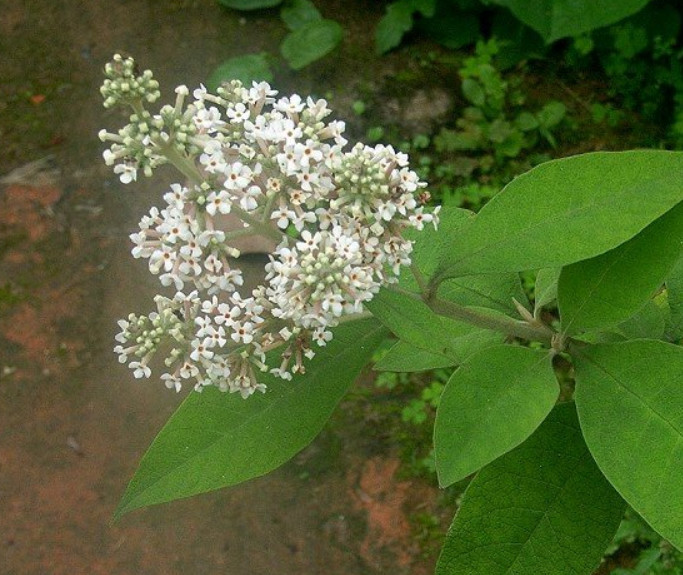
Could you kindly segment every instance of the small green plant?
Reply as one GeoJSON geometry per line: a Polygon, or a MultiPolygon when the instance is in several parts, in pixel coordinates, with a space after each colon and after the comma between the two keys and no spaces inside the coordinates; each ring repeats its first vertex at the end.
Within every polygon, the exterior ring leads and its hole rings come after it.
{"type": "Polygon", "coordinates": [[[515,74],[503,75],[496,65],[496,57],[502,49],[497,41],[493,39],[478,44],[474,55],[465,59],[459,69],[463,95],[470,105],[464,109],[455,123],[455,128],[442,127],[436,135],[420,133],[399,145],[402,151],[409,152],[416,162],[419,175],[432,181],[430,192],[436,203],[464,207],[477,211],[511,178],[532,166],[551,159],[541,151],[543,147],[552,148],[557,144],[556,133],[566,116],[566,108],[561,101],[548,101],[538,110],[529,109],[525,95],[521,89],[522,78],[515,74]]]}
{"type": "Polygon", "coordinates": [[[606,556],[626,555],[634,564],[628,568],[620,567],[612,570],[610,575],[683,575],[683,553],[675,548],[650,527],[633,510],[628,509],[610,547],[607,551],[606,556]]]}
{"type": "MultiPolygon", "coordinates": [[[[401,453],[404,472],[410,475],[425,476],[433,480],[436,473],[433,448],[431,446],[431,433],[441,394],[452,372],[452,369],[435,369],[428,372],[419,372],[411,373],[387,371],[377,371],[374,383],[376,389],[384,393],[384,400],[377,407],[377,414],[390,417],[392,421],[387,423],[388,430],[401,453]]],[[[397,341],[389,340],[373,355],[373,363],[381,368],[382,360],[397,341]]]]}
{"type": "Polygon", "coordinates": [[[590,108],[592,119],[596,124],[601,124],[603,123],[612,128],[616,127],[624,120],[624,112],[618,109],[611,103],[601,104],[603,103],[593,103],[590,108]]]}
{"type": "MultiPolygon", "coordinates": [[[[280,53],[291,69],[299,70],[327,55],[339,45],[343,36],[343,30],[336,21],[324,18],[311,0],[257,0],[218,0],[219,4],[235,10],[254,10],[281,5],[280,17],[289,30],[280,46],[280,53]]],[[[274,58],[266,53],[244,55],[227,59],[213,71],[207,83],[210,89],[215,90],[221,82],[237,79],[249,85],[252,81],[271,81],[273,76],[271,64],[274,58]]]]}
{"type": "Polygon", "coordinates": [[[452,188],[447,186],[442,187],[440,196],[443,205],[464,207],[473,211],[477,211],[499,191],[498,187],[475,182],[471,182],[464,185],[452,188]]]}
{"type": "Polygon", "coordinates": [[[522,28],[532,29],[532,35],[540,36],[547,45],[563,38],[577,36],[619,21],[640,11],[651,0],[603,0],[597,3],[592,0],[576,0],[569,2],[562,0],[547,0],[543,2],[530,2],[526,0],[452,0],[448,3],[435,0],[397,0],[389,4],[376,32],[376,44],[378,52],[384,53],[398,46],[406,33],[416,28],[450,48],[456,49],[474,42],[479,36],[479,31],[483,21],[492,21],[499,30],[506,28],[509,35],[529,44],[535,48],[537,40],[530,37],[522,28]],[[508,17],[511,12],[514,18],[508,17]]]}
{"type": "MultiPolygon", "coordinates": [[[[678,2],[664,1],[654,2],[637,15],[602,30],[595,31],[590,35],[577,38],[567,54],[567,61],[572,65],[587,68],[599,64],[608,78],[609,84],[609,96],[625,108],[640,114],[645,121],[666,126],[661,138],[676,146],[683,146],[683,49],[678,39],[681,29],[681,10],[678,2]]],[[[593,104],[592,110],[595,121],[604,121],[609,125],[616,125],[621,119],[621,115],[609,104],[593,104]]]]}
{"type": "Polygon", "coordinates": [[[566,107],[560,101],[548,101],[540,110],[533,112],[524,109],[525,97],[521,91],[519,78],[513,76],[507,81],[494,65],[494,58],[500,49],[498,42],[492,39],[487,42],[479,41],[474,56],[466,59],[460,71],[462,92],[465,98],[471,105],[464,110],[461,117],[456,123],[457,129],[443,128],[435,138],[436,149],[442,152],[473,152],[479,154],[476,169],[486,172],[510,159],[516,158],[524,151],[535,147],[541,138],[555,148],[556,142],[553,132],[566,116],[566,107]]]}
{"type": "Polygon", "coordinates": [[[445,383],[439,380],[435,380],[423,389],[419,397],[410,401],[402,410],[402,420],[406,422],[412,422],[418,424],[423,423],[427,418],[427,409],[436,411],[439,403],[439,399],[444,388],[445,383]]]}

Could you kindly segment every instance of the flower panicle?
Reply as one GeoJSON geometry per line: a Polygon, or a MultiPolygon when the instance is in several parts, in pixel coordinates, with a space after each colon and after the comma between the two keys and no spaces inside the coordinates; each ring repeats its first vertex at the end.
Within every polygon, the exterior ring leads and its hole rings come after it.
{"type": "Polygon", "coordinates": [[[133,60],[114,57],[102,90],[106,105],[125,104],[134,106],[129,124],[114,134],[102,131],[101,139],[112,143],[103,158],[125,184],[134,181],[140,168],[147,175],[164,162],[174,164],[186,178],[186,183],[173,184],[163,196],[164,206],[152,208],[140,221],[139,231],[131,235],[133,257],[147,260],[150,272],[178,293],[172,298],[157,296],[157,311],[145,317],[132,316],[122,322],[116,350],[122,363],[128,362],[136,377],[149,377],[151,357],[162,347],[171,347],[162,379],[169,388],[179,390],[188,379],[198,391],[209,385],[245,397],[266,389],[261,373],[285,379],[305,371],[305,363],[333,338],[332,329],[346,317],[360,313],[382,286],[396,281],[402,268],[411,264],[412,242],[402,236],[406,229],[438,224],[438,209],[425,210],[426,186],[409,167],[408,157],[389,146],[356,144],[347,151],[344,122],[328,119],[331,113],[326,100],[294,95],[282,97],[264,81],[248,87],[236,80],[224,84],[213,95],[203,85],[191,92],[184,86],[177,88],[175,101],[153,116],[141,106],[159,98],[151,74],[135,75],[133,60]],[[252,235],[266,236],[273,244],[262,283],[245,296],[243,275],[238,265],[240,239],[252,235]],[[139,88],[146,81],[150,94],[139,88]]]}

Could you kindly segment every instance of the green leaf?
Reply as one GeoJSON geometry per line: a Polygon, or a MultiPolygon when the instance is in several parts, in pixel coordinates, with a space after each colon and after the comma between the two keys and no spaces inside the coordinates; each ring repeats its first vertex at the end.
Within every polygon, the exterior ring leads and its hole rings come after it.
{"type": "Polygon", "coordinates": [[[625,339],[663,339],[666,322],[666,308],[650,299],[639,311],[626,321],[617,326],[616,331],[624,336],[625,339]]]}
{"type": "Polygon", "coordinates": [[[322,16],[313,3],[309,0],[288,0],[283,6],[280,11],[280,16],[288,28],[293,31],[298,29],[308,23],[322,19],[322,16]]]}
{"type": "MultiPolygon", "coordinates": [[[[426,278],[430,278],[437,270],[441,261],[451,250],[451,245],[453,237],[457,236],[464,227],[474,219],[474,213],[466,209],[443,206],[439,213],[439,223],[437,231],[431,225],[420,231],[410,228],[405,231],[405,238],[414,241],[414,247],[411,256],[412,261],[426,278]]],[[[410,270],[404,269],[399,280],[403,286],[405,281],[414,282],[410,270]]],[[[410,283],[405,287],[415,285],[410,283]]]]}
{"type": "Polygon", "coordinates": [[[325,348],[321,348],[309,364],[305,375],[296,375],[290,383],[264,373],[258,378],[268,385],[266,394],[257,394],[245,400],[234,394],[224,394],[213,388],[190,394],[160,432],[143,458],[115,513],[116,518],[134,509],[182,498],[236,484],[264,474],[278,467],[311,442],[320,431],[341,398],[387,333],[375,320],[363,320],[342,325],[335,329],[335,337],[325,348]]]}
{"type": "Polygon", "coordinates": [[[406,372],[416,372],[453,366],[455,361],[443,355],[425,350],[414,346],[403,341],[399,341],[372,367],[377,371],[406,372]]]}
{"type": "Polygon", "coordinates": [[[582,341],[590,343],[614,343],[634,339],[663,339],[666,323],[667,309],[654,300],[650,300],[639,311],[626,321],[604,331],[590,332],[576,337],[582,341]]]}
{"type": "Polygon", "coordinates": [[[405,342],[420,349],[449,358],[452,365],[460,364],[474,353],[493,344],[500,342],[503,336],[495,332],[435,314],[423,301],[389,289],[382,289],[365,307],[398,337],[405,342]]]}
{"type": "Polygon", "coordinates": [[[516,126],[521,130],[526,132],[534,130],[538,128],[539,124],[538,119],[532,113],[525,111],[519,114],[514,121],[516,126]]]}
{"type": "Polygon", "coordinates": [[[253,10],[272,7],[279,5],[283,0],[218,0],[218,3],[229,8],[239,10],[253,10]]]}
{"type": "Polygon", "coordinates": [[[326,19],[320,19],[309,22],[289,33],[285,38],[280,47],[281,53],[293,70],[298,70],[321,58],[329,53],[341,42],[343,35],[343,30],[337,22],[326,19]]]}
{"type": "Polygon", "coordinates": [[[509,8],[520,20],[538,32],[548,44],[564,37],[577,36],[590,31],[619,21],[639,11],[647,4],[650,0],[601,0],[597,2],[593,0],[536,0],[532,2],[525,0],[490,0],[496,4],[509,8]]]}
{"type": "MultiPolygon", "coordinates": [[[[525,305],[529,304],[517,273],[504,273],[502,274],[491,274],[471,275],[464,278],[452,278],[440,284],[438,291],[438,296],[464,306],[487,307],[509,314],[518,315],[512,298],[525,305]]],[[[428,281],[436,271],[440,262],[451,250],[450,243],[462,227],[475,216],[468,210],[446,206],[439,213],[440,222],[437,230],[430,226],[421,231],[406,230],[405,237],[416,242],[411,256],[413,264],[428,281]]],[[[401,274],[399,285],[410,291],[419,291],[417,284],[410,270],[405,269],[401,274]]]]}
{"type": "Polygon", "coordinates": [[[375,39],[376,49],[379,54],[385,53],[399,45],[404,34],[412,29],[413,23],[413,7],[409,1],[405,0],[399,0],[388,5],[385,14],[379,22],[375,34],[375,39]]]}
{"type": "Polygon", "coordinates": [[[478,107],[483,107],[486,101],[486,95],[480,83],[474,79],[470,78],[465,78],[462,82],[462,93],[469,102],[478,107]]]}
{"type": "Polygon", "coordinates": [[[546,128],[551,128],[555,127],[563,120],[566,115],[566,107],[562,102],[556,101],[550,101],[544,105],[542,109],[536,114],[540,125],[546,128]]]}
{"type": "Polygon", "coordinates": [[[535,295],[534,316],[537,317],[541,309],[557,299],[558,280],[560,276],[561,268],[545,268],[538,271],[535,283],[535,295]]]}
{"type": "Polygon", "coordinates": [[[547,162],[516,178],[489,202],[475,218],[459,229],[457,234],[447,234],[443,241],[451,245],[448,251],[438,251],[442,259],[440,274],[442,278],[480,273],[519,271],[562,266],[601,254],[623,243],[683,200],[683,152],[649,151],[597,152],[547,162]]]}
{"type": "Polygon", "coordinates": [[[618,527],[625,508],[622,500],[601,474],[591,457],[581,436],[573,403],[557,405],[539,428],[525,443],[483,469],[470,484],[465,493],[461,507],[452,524],[436,568],[436,575],[589,575],[598,564],[604,551],[618,527]]]}
{"type": "Polygon", "coordinates": [[[667,326],[667,335],[673,341],[683,339],[683,257],[680,257],[666,281],[667,291],[667,299],[670,310],[670,315],[669,322],[667,326]]]}
{"type": "Polygon", "coordinates": [[[683,244],[683,203],[681,203],[629,241],[599,256],[567,266],[561,272],[558,288],[558,301],[564,333],[571,334],[610,327],[626,320],[639,310],[661,286],[672,268],[679,258],[683,244]]]}
{"type": "Polygon", "coordinates": [[[485,307],[511,315],[517,316],[518,314],[513,299],[528,308],[528,301],[517,273],[508,274],[492,274],[474,275],[463,278],[455,278],[444,281],[439,287],[438,292],[439,297],[468,307],[485,307]]]}
{"type": "Polygon", "coordinates": [[[576,378],[576,402],[582,429],[589,448],[602,472],[622,496],[653,528],[679,548],[683,548],[683,348],[660,341],[636,340],[620,343],[595,345],[581,348],[574,359],[576,378]]]}
{"type": "Polygon", "coordinates": [[[534,350],[529,348],[502,345],[489,348],[471,357],[451,376],[444,390],[436,416],[434,435],[436,466],[440,486],[445,487],[466,477],[519,445],[532,434],[551,411],[559,395],[559,387],[554,374],[551,356],[547,350],[534,350]]]}
{"type": "Polygon", "coordinates": [[[247,86],[250,86],[253,81],[264,81],[269,82],[273,80],[273,75],[267,58],[267,54],[263,53],[261,54],[253,54],[235,57],[227,60],[220,64],[211,74],[207,81],[207,86],[210,91],[215,92],[218,87],[224,82],[236,79],[240,81],[247,86]]]}

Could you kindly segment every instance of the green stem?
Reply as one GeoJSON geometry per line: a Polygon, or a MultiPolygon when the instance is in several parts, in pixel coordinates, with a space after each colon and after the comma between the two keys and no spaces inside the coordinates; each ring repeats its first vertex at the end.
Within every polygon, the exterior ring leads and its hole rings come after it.
{"type": "Polygon", "coordinates": [[[446,300],[436,297],[424,298],[420,295],[391,285],[390,289],[424,302],[437,314],[459,320],[475,326],[500,332],[510,336],[532,341],[538,341],[551,346],[555,332],[547,326],[533,325],[502,315],[493,315],[446,300]]]}
{"type": "Polygon", "coordinates": [[[228,242],[231,240],[238,238],[252,235],[256,235],[258,232],[250,227],[244,228],[227,232],[225,234],[225,241],[228,242]]]}
{"type": "Polygon", "coordinates": [[[248,224],[262,235],[269,237],[279,243],[284,238],[289,239],[289,236],[278,228],[272,226],[270,222],[265,223],[252,216],[233,203],[230,211],[244,222],[248,224]]]}
{"type": "Polygon", "coordinates": [[[263,216],[263,224],[270,222],[270,217],[273,211],[274,205],[277,198],[277,194],[273,194],[270,198],[268,198],[264,207],[263,216]]]}
{"type": "Polygon", "coordinates": [[[172,145],[155,139],[154,143],[159,149],[162,155],[188,179],[197,186],[201,186],[205,181],[194,162],[182,154],[172,145]]]}
{"type": "MultiPolygon", "coordinates": [[[[181,173],[197,186],[200,186],[205,181],[194,162],[189,158],[181,154],[177,149],[165,142],[154,141],[161,152],[181,173]]],[[[288,237],[285,233],[274,227],[269,223],[265,223],[254,217],[233,203],[231,207],[231,213],[235,215],[241,220],[255,230],[261,235],[268,237],[279,243],[284,238],[288,237]]]]}
{"type": "Polygon", "coordinates": [[[554,332],[546,326],[534,326],[522,321],[515,320],[506,316],[494,316],[445,300],[435,298],[427,304],[438,314],[461,320],[476,326],[500,332],[510,336],[532,341],[538,341],[550,346],[552,343],[554,332]]]}
{"type": "Polygon", "coordinates": [[[417,283],[423,298],[429,298],[430,296],[429,287],[422,273],[414,262],[411,262],[410,269],[417,283]]]}
{"type": "MultiPolygon", "coordinates": [[[[155,138],[153,142],[163,156],[185,176],[190,181],[197,186],[201,186],[205,180],[193,160],[182,154],[169,142],[155,138]]],[[[244,222],[253,228],[260,234],[269,237],[278,243],[284,238],[289,238],[286,234],[278,229],[273,227],[269,222],[262,222],[249,214],[238,206],[233,204],[231,208],[231,212],[244,222]]],[[[131,106],[136,114],[141,118],[144,113],[144,108],[141,101],[131,103],[131,106]]]]}
{"type": "Polygon", "coordinates": [[[346,316],[340,317],[338,321],[339,325],[350,322],[357,321],[374,317],[373,313],[367,312],[361,312],[346,316]]]}

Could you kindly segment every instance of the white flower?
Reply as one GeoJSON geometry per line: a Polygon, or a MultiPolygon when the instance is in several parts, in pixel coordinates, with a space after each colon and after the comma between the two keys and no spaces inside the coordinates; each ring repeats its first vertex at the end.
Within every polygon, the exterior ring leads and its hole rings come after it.
{"type": "Polygon", "coordinates": [[[234,342],[248,344],[252,342],[254,338],[253,335],[254,325],[250,322],[243,322],[235,321],[232,325],[232,331],[231,338],[234,342]]]}
{"type": "Polygon", "coordinates": [[[206,203],[206,210],[210,215],[215,216],[217,212],[224,214],[230,213],[231,209],[231,202],[228,194],[226,190],[212,191],[207,198],[206,203]]]}
{"type": "Polygon", "coordinates": [[[239,162],[233,162],[235,163],[225,166],[224,173],[226,177],[224,185],[226,189],[233,190],[244,189],[249,185],[253,171],[247,166],[239,162]]]}
{"type": "Polygon", "coordinates": [[[201,86],[193,91],[193,96],[195,100],[203,101],[205,97],[206,97],[208,92],[207,91],[206,87],[202,84],[199,85],[201,86]]]}
{"type": "Polygon", "coordinates": [[[217,151],[212,153],[205,152],[200,156],[199,160],[207,172],[214,174],[223,173],[227,167],[226,161],[221,151],[217,151]]]}
{"type": "MultiPolygon", "coordinates": [[[[179,86],[174,106],[164,106],[158,114],[137,116],[117,133],[101,132],[101,139],[112,144],[102,157],[125,184],[135,181],[140,170],[146,175],[168,160],[159,154],[167,146],[192,184],[174,184],[163,194],[164,208],[152,208],[131,236],[133,257],[147,259],[150,271],[158,276],[162,285],[194,291],[155,299],[157,310],[147,316],[133,316],[120,321],[115,350],[121,363],[128,363],[136,378],[150,377],[149,361],[158,349],[169,349],[165,362],[169,371],[161,376],[167,388],[179,391],[187,379],[199,391],[209,385],[246,397],[266,389],[258,374],[268,371],[287,381],[296,373],[305,373],[307,360],[334,338],[332,329],[347,315],[361,312],[382,286],[396,281],[402,267],[409,265],[413,243],[402,237],[403,230],[438,224],[438,207],[429,213],[420,204],[428,194],[421,191],[425,185],[408,165],[408,157],[389,146],[358,144],[345,151],[344,122],[327,120],[330,110],[326,101],[292,95],[275,100],[277,92],[264,82],[247,87],[233,80],[211,95],[203,85],[193,91],[194,102],[184,105],[189,89],[179,86]],[[234,264],[241,235],[280,234],[283,239],[270,255],[262,284],[245,294],[243,274],[234,264]],[[280,347],[281,365],[266,366],[266,354],[280,347]],[[222,216],[229,214],[243,219],[235,226],[222,216]]],[[[122,84],[111,81],[106,92],[108,105],[116,104],[122,84]]],[[[156,85],[147,79],[150,97],[156,98],[156,85]]],[[[132,62],[126,60],[126,73],[132,75],[132,62]]]]}
{"type": "Polygon", "coordinates": [[[326,346],[327,342],[331,341],[333,337],[333,333],[323,328],[318,328],[313,331],[312,338],[319,346],[326,346]]]}
{"type": "Polygon", "coordinates": [[[146,365],[142,362],[132,361],[134,362],[130,362],[128,367],[134,370],[134,377],[139,379],[140,378],[149,378],[151,375],[151,369],[146,365]]]}
{"type": "Polygon", "coordinates": [[[192,350],[190,354],[191,359],[196,362],[200,361],[201,359],[205,359],[209,360],[213,357],[214,353],[205,343],[202,339],[197,338],[191,341],[192,350]]]}
{"type": "Polygon", "coordinates": [[[275,103],[274,108],[282,112],[290,114],[296,114],[304,109],[304,103],[299,95],[294,94],[290,98],[284,97],[280,99],[275,103]]]}
{"type": "Polygon", "coordinates": [[[115,165],[113,170],[115,174],[119,174],[119,178],[122,183],[127,184],[137,180],[137,167],[130,163],[123,163],[115,165]]]}
{"type": "Polygon", "coordinates": [[[279,228],[284,230],[289,226],[290,222],[294,220],[296,216],[295,211],[288,209],[284,206],[280,206],[278,209],[274,210],[271,215],[271,219],[277,220],[276,223],[279,228]]]}
{"type": "Polygon", "coordinates": [[[193,120],[198,129],[203,132],[209,133],[209,134],[214,132],[223,126],[225,122],[221,120],[221,115],[218,109],[214,105],[208,109],[198,109],[194,116],[193,120]]]}
{"type": "Polygon", "coordinates": [[[176,392],[180,392],[182,385],[180,379],[175,375],[165,373],[161,375],[161,380],[164,381],[165,385],[168,389],[175,389],[176,392]]]}
{"type": "Polygon", "coordinates": [[[240,206],[243,210],[248,211],[252,211],[258,208],[258,199],[263,195],[260,187],[255,185],[251,185],[247,190],[245,190],[244,194],[240,199],[240,206]]]}
{"type": "Polygon", "coordinates": [[[250,117],[250,112],[244,104],[240,102],[236,104],[232,107],[228,108],[226,113],[231,123],[235,124],[244,122],[246,120],[250,117]]]}

